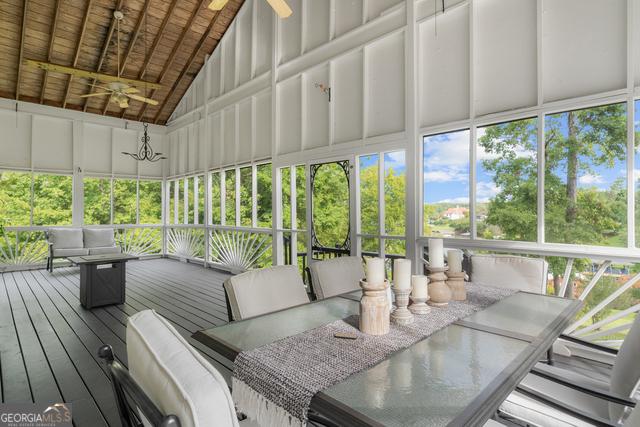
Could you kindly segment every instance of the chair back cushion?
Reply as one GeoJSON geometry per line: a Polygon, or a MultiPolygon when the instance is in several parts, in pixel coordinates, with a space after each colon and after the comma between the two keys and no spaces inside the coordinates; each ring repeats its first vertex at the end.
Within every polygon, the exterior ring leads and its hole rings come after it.
{"type": "Polygon", "coordinates": [[[546,287],[548,267],[548,263],[542,259],[503,255],[473,255],[471,258],[471,282],[476,283],[503,288],[507,288],[538,293],[546,294],[546,287]]]}
{"type": "Polygon", "coordinates": [[[53,249],[76,249],[83,248],[83,234],[82,229],[76,228],[53,228],[48,230],[48,241],[53,245],[53,249]]]}
{"type": "Polygon", "coordinates": [[[114,235],[114,229],[110,228],[86,228],[83,230],[84,234],[84,247],[89,248],[97,248],[112,247],[116,246],[114,235]]]}
{"type": "Polygon", "coordinates": [[[239,426],[230,392],[224,379],[219,372],[198,353],[167,321],[151,310],[144,310],[130,317],[126,331],[128,361],[130,374],[164,415],[172,414],[178,416],[182,427],[205,427],[214,424],[218,426],[239,426]]]}
{"type": "Polygon", "coordinates": [[[240,320],[310,302],[297,266],[275,266],[269,268],[254,270],[230,277],[224,283],[234,320],[240,320]]]}
{"type": "MultiPolygon", "coordinates": [[[[640,315],[636,314],[635,319],[625,338],[615,359],[611,374],[610,391],[615,394],[630,397],[634,394],[640,381],[640,365],[639,361],[640,349],[640,315]]],[[[609,404],[609,413],[612,421],[618,422],[623,412],[622,406],[615,404],[609,404]]]]}
{"type": "Polygon", "coordinates": [[[313,289],[318,299],[323,299],[351,291],[360,289],[359,282],[365,275],[361,259],[354,256],[340,257],[323,261],[318,261],[311,263],[310,268],[313,289]]]}

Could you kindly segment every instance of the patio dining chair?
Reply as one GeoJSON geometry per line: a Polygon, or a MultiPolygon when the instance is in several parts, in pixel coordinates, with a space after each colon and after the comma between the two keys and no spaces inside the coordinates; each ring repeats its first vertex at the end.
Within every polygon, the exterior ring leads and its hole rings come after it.
{"type": "MultiPolygon", "coordinates": [[[[222,375],[163,318],[152,310],[146,310],[135,314],[129,318],[126,335],[129,371],[116,360],[110,345],[101,346],[97,354],[106,361],[121,421],[122,427],[193,427],[197,426],[236,427],[258,427],[256,423],[237,412],[228,387],[222,375]]],[[[312,426],[338,427],[315,412],[310,412],[308,418],[312,426]]]]}
{"type": "Polygon", "coordinates": [[[538,258],[521,257],[508,255],[483,255],[471,255],[471,281],[475,283],[498,287],[514,289],[536,293],[545,294],[546,288],[548,268],[548,264],[545,260],[538,258]]]}
{"type": "Polygon", "coordinates": [[[636,316],[635,320],[615,358],[609,381],[596,380],[588,375],[581,375],[576,372],[566,371],[555,367],[538,364],[524,379],[502,405],[500,411],[508,416],[541,426],[556,426],[595,425],[618,425],[625,412],[636,406],[635,396],[640,382],[640,364],[637,359],[640,352],[640,316],[636,316]]]}
{"type": "Polygon", "coordinates": [[[309,267],[312,289],[317,299],[325,299],[337,295],[360,289],[359,282],[365,275],[361,258],[353,256],[346,256],[326,260],[313,262],[309,267]]]}
{"type": "Polygon", "coordinates": [[[240,320],[280,310],[309,302],[309,298],[297,266],[285,265],[249,271],[231,277],[224,282],[224,289],[227,306],[229,321],[240,320]]]}

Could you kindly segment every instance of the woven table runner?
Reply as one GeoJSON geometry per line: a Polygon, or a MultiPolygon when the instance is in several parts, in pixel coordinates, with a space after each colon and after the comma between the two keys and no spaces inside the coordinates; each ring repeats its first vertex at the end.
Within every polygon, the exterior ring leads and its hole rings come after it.
{"type": "Polygon", "coordinates": [[[416,316],[413,324],[402,326],[391,323],[390,332],[383,336],[374,336],[361,333],[358,329],[358,315],[351,316],[249,351],[241,352],[235,360],[232,382],[233,398],[240,411],[263,426],[306,426],[308,410],[313,396],[318,392],[344,380],[351,375],[373,366],[389,357],[392,353],[406,348],[454,322],[517,292],[514,290],[467,284],[467,302],[451,302],[444,308],[432,307],[429,314],[416,316]],[[357,335],[357,340],[346,340],[333,337],[336,332],[347,332],[357,335]]]}

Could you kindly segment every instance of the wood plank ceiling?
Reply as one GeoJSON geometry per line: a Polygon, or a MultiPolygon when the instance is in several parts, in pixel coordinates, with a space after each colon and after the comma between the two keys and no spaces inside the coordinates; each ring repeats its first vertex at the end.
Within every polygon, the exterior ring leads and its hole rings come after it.
{"type": "Polygon", "coordinates": [[[244,0],[230,0],[222,11],[216,13],[206,7],[212,0],[0,0],[0,97],[140,121],[164,124],[204,63],[205,57],[213,51],[238,11],[244,0]],[[161,83],[162,89],[154,90],[138,87],[143,95],[157,100],[160,105],[154,106],[133,100],[129,101],[129,108],[121,109],[117,104],[109,102],[109,96],[84,98],[79,96],[91,92],[93,81],[54,72],[48,72],[22,65],[23,58],[44,61],[117,76],[116,28],[113,13],[120,9],[125,15],[120,25],[121,61],[120,69],[123,77],[161,83]]]}

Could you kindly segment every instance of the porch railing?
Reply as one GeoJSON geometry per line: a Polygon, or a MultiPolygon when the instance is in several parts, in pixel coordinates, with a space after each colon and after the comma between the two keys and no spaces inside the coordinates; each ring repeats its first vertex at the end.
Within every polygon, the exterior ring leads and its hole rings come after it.
{"type": "MultiPolygon", "coordinates": [[[[635,316],[640,309],[640,256],[626,249],[554,244],[541,245],[528,243],[480,240],[445,239],[445,246],[449,248],[458,248],[470,252],[505,253],[544,258],[550,263],[550,271],[547,280],[547,292],[553,294],[583,301],[583,308],[564,333],[579,338],[615,348],[620,346],[632,324],[635,316]]],[[[422,245],[426,245],[427,239],[418,239],[422,245]]]]}

